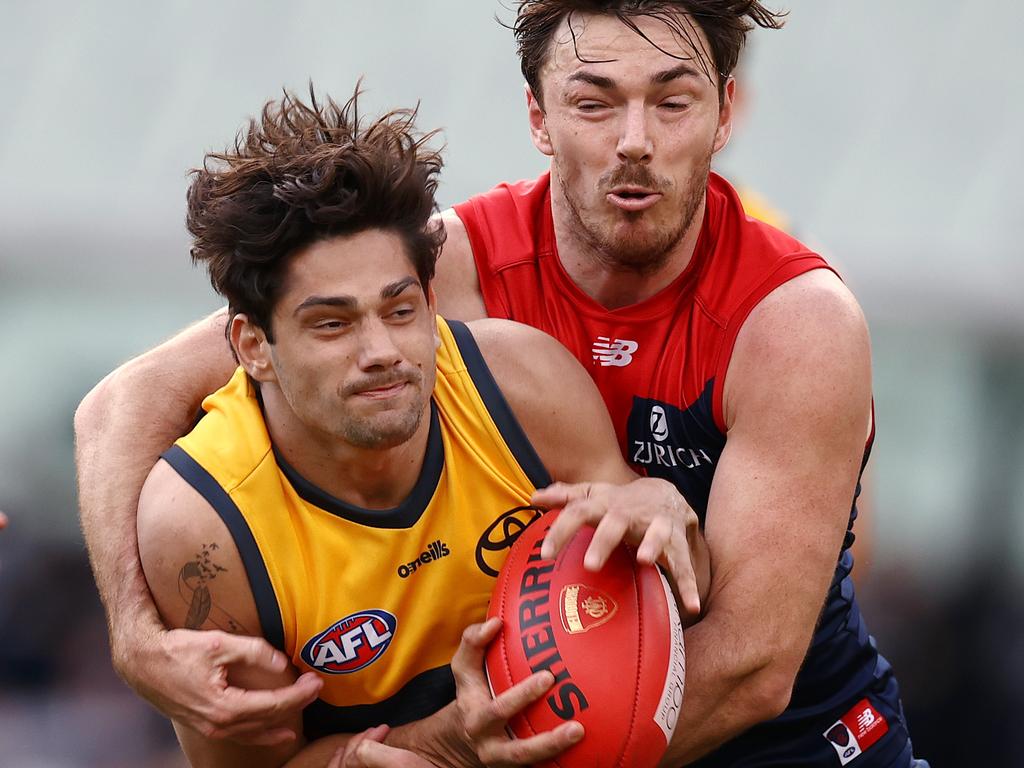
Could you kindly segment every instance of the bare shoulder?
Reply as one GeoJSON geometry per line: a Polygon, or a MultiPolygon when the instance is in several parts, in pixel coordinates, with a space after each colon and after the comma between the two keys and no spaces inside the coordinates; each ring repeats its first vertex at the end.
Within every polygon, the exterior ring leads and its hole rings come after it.
{"type": "Polygon", "coordinates": [[[612,424],[603,400],[591,377],[575,357],[553,337],[535,328],[508,320],[486,319],[466,324],[477,342],[483,357],[510,407],[554,480],[573,482],[597,479],[624,483],[633,477],[622,460],[612,424]]]}
{"type": "Polygon", "coordinates": [[[439,215],[446,231],[446,239],[437,263],[433,286],[436,294],[438,311],[443,317],[466,321],[486,317],[472,246],[465,225],[452,208],[439,215]]]}
{"type": "Polygon", "coordinates": [[[212,506],[165,461],[161,460],[153,468],[143,488],[139,503],[137,524],[140,557],[146,579],[162,617],[169,626],[196,629],[218,629],[239,634],[260,635],[260,626],[255,604],[240,555],[226,526],[212,506]]]}
{"type": "Polygon", "coordinates": [[[726,424],[731,426],[742,412],[759,409],[771,402],[781,415],[790,403],[796,408],[811,411],[816,402],[823,408],[849,403],[856,410],[867,410],[870,404],[870,342],[865,318],[853,294],[835,274],[825,269],[817,269],[799,276],[776,288],[754,308],[738,334],[726,378],[723,406],[726,424]]]}
{"type": "Polygon", "coordinates": [[[590,382],[589,377],[579,363],[563,345],[547,333],[528,325],[504,319],[487,318],[467,323],[467,327],[474,337],[488,366],[504,390],[506,382],[512,383],[521,382],[532,389],[532,385],[551,380],[552,376],[563,374],[575,378],[581,376],[590,382]]]}

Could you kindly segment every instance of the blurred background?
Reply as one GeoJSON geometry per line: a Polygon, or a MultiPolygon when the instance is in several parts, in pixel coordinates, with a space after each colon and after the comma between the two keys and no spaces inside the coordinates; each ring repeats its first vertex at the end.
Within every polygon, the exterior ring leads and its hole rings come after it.
{"type": "MultiPolygon", "coordinates": [[[[78,401],[106,372],[219,305],[203,274],[190,266],[183,220],[187,169],[229,142],[244,120],[284,86],[301,91],[309,80],[342,101],[362,74],[370,111],[420,103],[420,127],[442,127],[449,148],[440,201],[444,207],[505,180],[536,176],[546,165],[528,138],[522,82],[511,34],[494,20],[514,15],[495,0],[272,3],[267,0],[2,4],[0,44],[4,107],[0,135],[0,504],[12,523],[0,536],[0,768],[73,768],[180,765],[170,728],[110,671],[103,621],[77,524],[72,452],[72,413],[78,401]]],[[[1020,4],[1012,0],[788,1],[791,16],[783,32],[755,32],[742,68],[743,120],[716,166],[837,263],[865,307],[874,340],[877,438],[869,485],[870,508],[858,570],[868,625],[899,673],[917,753],[941,766],[1024,766],[1014,727],[1024,710],[1024,318],[1020,182],[1024,164],[1024,100],[1013,73],[1024,70],[1020,4]]]]}

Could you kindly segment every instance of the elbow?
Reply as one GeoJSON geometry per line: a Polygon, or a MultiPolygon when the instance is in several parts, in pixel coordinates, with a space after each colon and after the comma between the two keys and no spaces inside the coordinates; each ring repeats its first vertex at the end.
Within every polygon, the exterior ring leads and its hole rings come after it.
{"type": "Polygon", "coordinates": [[[97,437],[110,422],[111,418],[125,402],[129,402],[133,388],[141,386],[140,376],[145,377],[143,358],[137,358],[124,364],[107,375],[88,392],[76,408],[73,419],[73,426],[76,445],[80,451],[97,437]]]}
{"type": "Polygon", "coordinates": [[[110,415],[117,409],[118,398],[122,390],[126,385],[126,379],[131,377],[131,361],[106,376],[85,395],[75,411],[75,441],[80,445],[85,444],[100,431],[110,415]]]}
{"type": "Polygon", "coordinates": [[[755,722],[763,722],[775,719],[786,710],[790,702],[797,670],[781,663],[771,663],[761,670],[754,682],[753,698],[755,722]]]}
{"type": "Polygon", "coordinates": [[[105,415],[111,409],[112,391],[115,387],[114,379],[118,373],[115,371],[96,384],[85,396],[74,411],[73,425],[76,444],[81,446],[87,443],[99,430],[105,419],[105,415]]]}

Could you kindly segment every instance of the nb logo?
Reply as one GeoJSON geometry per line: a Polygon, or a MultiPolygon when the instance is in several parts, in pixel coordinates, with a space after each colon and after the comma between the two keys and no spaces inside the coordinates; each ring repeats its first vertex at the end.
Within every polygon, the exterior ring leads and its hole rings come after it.
{"type": "Polygon", "coordinates": [[[863,710],[857,719],[857,724],[861,731],[866,731],[871,727],[875,720],[874,714],[870,708],[863,710]]]}
{"type": "Polygon", "coordinates": [[[638,349],[638,343],[632,340],[616,339],[600,336],[595,342],[592,349],[593,360],[604,367],[610,366],[623,367],[629,365],[638,349]]]}

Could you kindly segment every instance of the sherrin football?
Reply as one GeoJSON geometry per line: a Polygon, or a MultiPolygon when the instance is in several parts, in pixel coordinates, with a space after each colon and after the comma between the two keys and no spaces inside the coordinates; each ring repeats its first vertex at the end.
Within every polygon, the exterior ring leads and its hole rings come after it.
{"type": "Polygon", "coordinates": [[[502,631],[486,650],[486,671],[493,694],[497,695],[536,672],[547,668],[556,678],[551,691],[511,720],[508,727],[518,739],[553,728],[568,720],[577,720],[586,728],[584,738],[547,765],[565,768],[654,767],[665,752],[675,726],[683,696],[685,665],[682,629],[671,587],[659,567],[637,564],[631,549],[619,544],[601,572],[589,572],[583,568],[583,558],[594,531],[584,526],[553,561],[540,559],[541,544],[558,511],[542,515],[519,536],[497,578],[488,614],[503,619],[502,631]]]}

